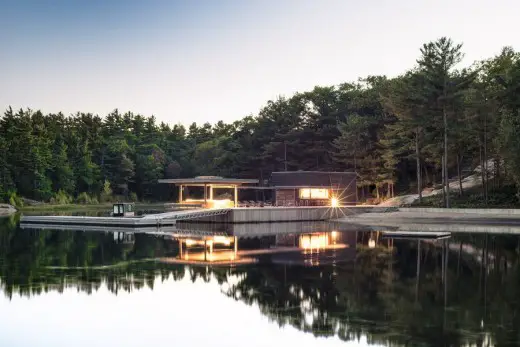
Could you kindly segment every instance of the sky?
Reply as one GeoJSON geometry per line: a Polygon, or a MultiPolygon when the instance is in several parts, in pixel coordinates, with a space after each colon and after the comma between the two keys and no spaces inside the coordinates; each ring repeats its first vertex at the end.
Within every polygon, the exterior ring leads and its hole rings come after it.
{"type": "MultiPolygon", "coordinates": [[[[365,335],[358,340],[346,342],[336,337],[316,337],[311,333],[306,333],[288,325],[282,327],[261,313],[257,304],[249,305],[241,300],[236,301],[222,293],[222,289],[215,280],[205,284],[201,279],[192,284],[188,274],[182,281],[175,281],[171,277],[164,281],[156,277],[153,290],[146,287],[130,292],[120,290],[116,296],[103,285],[90,296],[73,288],[65,289],[63,294],[53,290],[29,298],[16,295],[10,301],[0,290],[0,345],[12,347],[39,346],[44,347],[139,346],[179,346],[184,347],[199,346],[254,347],[277,346],[320,347],[382,347],[374,344],[368,345],[365,335]]],[[[312,316],[309,312],[308,324],[312,316]]]]}
{"type": "Polygon", "coordinates": [[[506,45],[520,51],[520,38],[517,25],[520,1],[514,0],[237,0],[147,0],[0,0],[0,109],[5,110],[8,106],[68,114],[78,112],[89,112],[103,116],[117,108],[122,112],[131,111],[156,118],[169,124],[212,123],[222,120],[229,122],[257,113],[270,99],[310,90],[316,86],[335,85],[369,75],[395,76],[414,66],[422,44],[444,36],[463,43],[466,64],[495,55],[506,45]]]}

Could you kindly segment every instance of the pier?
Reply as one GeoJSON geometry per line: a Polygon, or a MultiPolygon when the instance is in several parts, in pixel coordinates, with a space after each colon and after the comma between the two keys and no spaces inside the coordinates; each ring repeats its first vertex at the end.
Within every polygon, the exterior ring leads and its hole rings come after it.
{"type": "Polygon", "coordinates": [[[394,209],[386,207],[382,208],[372,207],[333,207],[319,206],[317,207],[272,207],[212,209],[199,209],[185,210],[148,215],[140,217],[100,217],[78,216],[21,216],[21,223],[28,224],[38,224],[94,226],[128,227],[133,228],[159,226],[171,226],[181,221],[187,223],[245,224],[252,223],[302,222],[307,221],[324,221],[341,218],[375,209],[381,212],[394,209]]]}
{"type": "Polygon", "coordinates": [[[208,226],[233,225],[244,234],[256,229],[249,226],[255,224],[262,224],[264,229],[271,229],[275,234],[274,226],[268,226],[272,224],[283,223],[290,224],[302,222],[329,222],[333,221],[360,230],[379,230],[384,229],[392,231],[467,232],[502,233],[520,234],[520,210],[441,209],[409,208],[366,206],[352,206],[330,207],[323,206],[307,207],[244,207],[220,209],[207,209],[201,208],[146,215],[141,217],[95,217],[73,216],[21,216],[21,224],[26,225],[56,227],[56,226],[81,227],[87,226],[104,228],[108,227],[126,229],[151,228],[174,226],[181,224],[185,226],[191,224],[208,226]]]}

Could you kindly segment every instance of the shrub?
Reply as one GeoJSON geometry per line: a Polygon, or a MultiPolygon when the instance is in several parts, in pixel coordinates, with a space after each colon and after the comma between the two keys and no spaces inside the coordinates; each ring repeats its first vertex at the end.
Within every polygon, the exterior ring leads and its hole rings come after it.
{"type": "Polygon", "coordinates": [[[50,203],[53,204],[60,205],[64,205],[72,203],[73,200],[72,197],[62,190],[61,189],[50,199],[50,203]]]}
{"type": "Polygon", "coordinates": [[[76,202],[80,204],[97,204],[98,202],[99,201],[95,198],[92,198],[88,193],[84,192],[81,192],[76,199],[76,202]]]}
{"type": "Polygon", "coordinates": [[[100,200],[103,202],[107,202],[111,201],[113,197],[112,194],[113,192],[111,188],[110,183],[108,180],[105,180],[104,182],[102,191],[100,195],[100,200]]]}
{"type": "Polygon", "coordinates": [[[135,192],[131,192],[129,196],[130,201],[133,202],[137,202],[138,200],[137,194],[135,192]]]}
{"type": "Polygon", "coordinates": [[[18,196],[16,192],[11,191],[9,192],[8,193],[8,198],[9,204],[15,207],[20,208],[24,206],[23,200],[18,196]]]}

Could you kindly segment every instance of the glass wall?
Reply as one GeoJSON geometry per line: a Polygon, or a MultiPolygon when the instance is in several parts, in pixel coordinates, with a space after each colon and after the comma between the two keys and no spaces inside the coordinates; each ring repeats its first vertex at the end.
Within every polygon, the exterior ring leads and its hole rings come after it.
{"type": "Polygon", "coordinates": [[[330,190],[326,189],[305,188],[299,190],[299,195],[300,199],[328,199],[329,197],[329,191],[330,190]]]}

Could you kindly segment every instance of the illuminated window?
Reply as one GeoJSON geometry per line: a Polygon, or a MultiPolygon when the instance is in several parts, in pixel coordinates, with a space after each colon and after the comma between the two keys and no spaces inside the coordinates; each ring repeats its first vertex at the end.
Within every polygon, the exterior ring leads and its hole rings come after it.
{"type": "Polygon", "coordinates": [[[330,244],[328,235],[324,233],[319,234],[301,235],[299,239],[299,247],[303,249],[315,249],[324,248],[328,246],[330,244]]]}
{"type": "Polygon", "coordinates": [[[300,189],[299,193],[300,199],[328,199],[329,197],[329,190],[327,189],[323,189],[303,188],[305,189],[300,189]]]}

